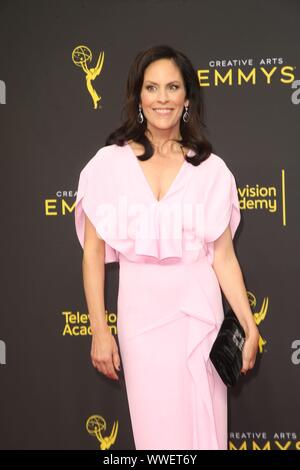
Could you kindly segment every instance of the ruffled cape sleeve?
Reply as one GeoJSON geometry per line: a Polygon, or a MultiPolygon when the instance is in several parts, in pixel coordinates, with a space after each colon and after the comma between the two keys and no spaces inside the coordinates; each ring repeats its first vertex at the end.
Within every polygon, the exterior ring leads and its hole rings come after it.
{"type": "MultiPolygon", "coordinates": [[[[77,235],[82,248],[84,248],[85,213],[95,228],[97,235],[101,238],[105,240],[106,237],[99,231],[99,203],[108,203],[110,199],[110,195],[113,190],[110,183],[110,170],[108,158],[110,156],[102,152],[104,148],[99,150],[95,156],[87,163],[80,173],[75,204],[75,226],[77,235]]],[[[118,253],[114,248],[105,241],[105,263],[118,262],[119,260],[118,253]]]]}
{"type": "Polygon", "coordinates": [[[207,243],[211,260],[213,259],[213,242],[220,237],[229,224],[232,240],[240,223],[241,217],[238,194],[235,178],[233,174],[222,159],[218,157],[212,173],[208,179],[205,193],[204,208],[204,241],[207,243]]]}

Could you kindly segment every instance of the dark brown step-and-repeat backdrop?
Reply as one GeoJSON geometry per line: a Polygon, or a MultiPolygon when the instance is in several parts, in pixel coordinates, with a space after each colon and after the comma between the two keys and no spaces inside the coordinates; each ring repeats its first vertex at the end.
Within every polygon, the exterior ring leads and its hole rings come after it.
{"type": "MultiPolygon", "coordinates": [[[[246,4],[233,0],[225,2],[186,0],[112,0],[16,1],[0,0],[0,54],[1,184],[2,289],[0,325],[0,448],[5,449],[134,449],[134,445],[123,374],[118,384],[95,371],[90,360],[90,336],[81,269],[82,251],[75,232],[74,205],[79,174],[84,165],[103,145],[108,134],[119,125],[128,69],[137,53],[153,45],[166,43],[186,53],[193,62],[206,101],[206,121],[215,152],[224,159],[236,177],[243,220],[236,239],[236,250],[243,271],[250,302],[261,334],[260,349],[255,368],[229,395],[229,449],[300,449],[299,398],[300,376],[300,323],[297,307],[299,272],[299,242],[298,193],[300,169],[299,139],[300,65],[298,36],[300,5],[297,1],[254,1],[246,4]]],[[[118,263],[107,264],[105,293],[108,324],[116,335],[118,280],[118,263]]]]}

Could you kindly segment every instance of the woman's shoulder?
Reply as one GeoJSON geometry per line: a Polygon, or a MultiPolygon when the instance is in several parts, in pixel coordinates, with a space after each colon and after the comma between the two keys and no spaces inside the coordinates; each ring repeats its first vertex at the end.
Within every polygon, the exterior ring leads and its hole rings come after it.
{"type": "Polygon", "coordinates": [[[211,168],[221,169],[225,169],[228,168],[226,161],[220,156],[212,152],[209,156],[203,163],[204,164],[211,168]]]}
{"type": "Polygon", "coordinates": [[[204,174],[205,178],[212,179],[221,175],[229,175],[231,172],[229,167],[224,159],[220,156],[214,153],[210,153],[209,157],[205,160],[198,166],[199,170],[199,173],[204,174]]]}
{"type": "Polygon", "coordinates": [[[111,169],[116,166],[116,160],[118,163],[121,156],[123,152],[124,147],[115,144],[111,144],[106,146],[100,147],[97,151],[88,161],[83,168],[82,171],[88,172],[92,171],[96,171],[97,169],[101,170],[106,168],[111,169]]]}
{"type": "Polygon", "coordinates": [[[112,144],[105,146],[101,147],[91,159],[90,162],[106,161],[110,161],[119,156],[123,154],[123,150],[125,146],[120,146],[116,144],[112,144]]]}

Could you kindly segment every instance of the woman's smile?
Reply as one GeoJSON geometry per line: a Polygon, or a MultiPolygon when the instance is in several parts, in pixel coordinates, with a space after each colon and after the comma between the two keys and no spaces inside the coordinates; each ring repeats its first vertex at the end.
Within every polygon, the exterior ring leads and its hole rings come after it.
{"type": "Polygon", "coordinates": [[[173,109],[171,108],[156,108],[152,109],[156,112],[156,114],[163,116],[168,116],[172,113],[173,109]]]}

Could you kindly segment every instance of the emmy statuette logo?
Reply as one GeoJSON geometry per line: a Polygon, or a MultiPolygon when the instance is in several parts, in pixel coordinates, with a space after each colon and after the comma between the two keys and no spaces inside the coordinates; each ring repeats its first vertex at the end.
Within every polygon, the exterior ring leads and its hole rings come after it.
{"type": "Polygon", "coordinates": [[[112,430],[109,436],[104,436],[103,434],[106,430],[107,427],[105,419],[99,415],[91,415],[87,420],[86,425],[86,429],[89,434],[97,438],[100,446],[100,450],[107,450],[115,443],[118,431],[118,420],[113,425],[112,430]]]}
{"type": "Polygon", "coordinates": [[[100,108],[99,103],[101,98],[93,86],[92,82],[99,76],[102,70],[104,61],[104,51],[99,53],[99,57],[97,63],[95,67],[89,67],[88,65],[92,59],[92,52],[87,46],[81,45],[75,48],[72,53],[72,60],[74,64],[82,69],[86,76],[86,85],[89,92],[92,98],[94,106],[94,109],[100,108]]]}
{"type": "MultiPolygon", "coordinates": [[[[265,319],[267,314],[269,302],[269,298],[267,296],[263,301],[259,311],[253,313],[253,315],[256,325],[259,326],[265,319]]],[[[257,301],[256,298],[253,293],[248,292],[248,297],[251,308],[255,309],[257,305],[257,301]]],[[[267,342],[260,334],[259,339],[259,352],[262,353],[264,352],[264,348],[267,342]]]]}

